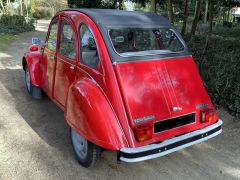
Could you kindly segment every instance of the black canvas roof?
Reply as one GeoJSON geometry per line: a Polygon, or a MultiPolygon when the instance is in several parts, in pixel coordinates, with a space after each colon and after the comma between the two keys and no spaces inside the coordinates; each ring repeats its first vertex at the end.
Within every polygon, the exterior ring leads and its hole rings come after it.
{"type": "Polygon", "coordinates": [[[70,10],[74,10],[82,12],[87,15],[93,20],[94,20],[96,24],[104,26],[130,26],[128,25],[139,26],[145,25],[150,26],[165,26],[172,27],[171,23],[165,18],[161,16],[154,13],[141,12],[137,11],[127,11],[108,9],[68,9],[70,10]]]}
{"type": "Polygon", "coordinates": [[[169,54],[160,54],[152,56],[147,56],[149,55],[138,57],[131,57],[131,60],[150,59],[157,59],[167,57],[173,57],[183,55],[181,56],[189,55],[185,44],[180,34],[170,22],[170,21],[163,17],[154,13],[134,11],[125,11],[113,9],[75,9],[70,8],[62,11],[78,11],[83,13],[90,17],[94,21],[98,27],[102,35],[108,50],[110,56],[112,61],[115,62],[117,59],[123,61],[127,61],[130,59],[119,55],[115,52],[110,40],[108,33],[109,29],[116,27],[119,28],[126,28],[135,27],[139,28],[166,27],[172,29],[179,38],[185,47],[185,51],[181,53],[169,54]]]}

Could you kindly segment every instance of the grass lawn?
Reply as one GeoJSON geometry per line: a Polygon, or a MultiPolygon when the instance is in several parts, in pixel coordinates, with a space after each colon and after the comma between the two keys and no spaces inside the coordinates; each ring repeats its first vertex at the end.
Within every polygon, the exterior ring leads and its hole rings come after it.
{"type": "Polygon", "coordinates": [[[17,38],[13,35],[5,34],[0,34],[0,52],[4,51],[8,46],[11,42],[12,42],[17,38]]]}

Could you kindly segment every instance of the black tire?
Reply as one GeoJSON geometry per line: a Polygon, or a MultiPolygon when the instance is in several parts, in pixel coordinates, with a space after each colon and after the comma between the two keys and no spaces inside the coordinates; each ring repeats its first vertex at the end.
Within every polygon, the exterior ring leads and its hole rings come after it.
{"type": "Polygon", "coordinates": [[[26,88],[28,92],[33,98],[38,99],[42,99],[42,93],[41,88],[34,86],[31,81],[29,72],[28,67],[26,64],[25,69],[25,80],[26,88]]]}
{"type": "Polygon", "coordinates": [[[74,153],[75,156],[80,165],[81,165],[86,168],[89,168],[94,166],[99,158],[100,157],[101,149],[100,147],[90,142],[80,135],[74,130],[71,127],[70,130],[71,141],[74,153]],[[79,155],[82,154],[77,151],[79,151],[76,144],[76,139],[73,138],[76,136],[76,135],[81,138],[86,142],[86,145],[87,147],[85,156],[79,155]]]}

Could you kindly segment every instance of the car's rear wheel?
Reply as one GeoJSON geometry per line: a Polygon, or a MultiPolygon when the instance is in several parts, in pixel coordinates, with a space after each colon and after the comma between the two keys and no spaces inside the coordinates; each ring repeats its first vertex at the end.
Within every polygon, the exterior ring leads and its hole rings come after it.
{"type": "Polygon", "coordinates": [[[28,92],[33,98],[37,99],[41,99],[42,97],[42,93],[41,88],[38,87],[33,85],[31,81],[30,74],[27,64],[25,67],[25,79],[26,87],[28,92]]]}
{"type": "Polygon", "coordinates": [[[78,161],[82,166],[87,168],[90,167],[94,166],[100,156],[101,148],[94,144],[90,142],[82,136],[78,134],[75,130],[71,128],[70,131],[72,144],[74,152],[75,155],[78,161]]]}

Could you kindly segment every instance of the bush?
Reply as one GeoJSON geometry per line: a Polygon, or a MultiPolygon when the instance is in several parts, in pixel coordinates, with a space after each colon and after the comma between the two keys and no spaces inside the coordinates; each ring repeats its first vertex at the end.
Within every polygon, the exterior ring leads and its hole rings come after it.
{"type": "Polygon", "coordinates": [[[239,75],[240,71],[240,50],[239,46],[240,36],[239,38],[240,28],[238,27],[234,28],[218,28],[214,33],[209,47],[206,55],[201,61],[201,54],[203,51],[204,46],[206,37],[201,35],[194,36],[193,42],[189,44],[194,56],[204,82],[211,98],[216,105],[220,105],[225,107],[230,110],[233,115],[240,117],[240,79],[239,75]]]}
{"type": "Polygon", "coordinates": [[[52,8],[42,7],[36,7],[35,10],[34,14],[33,12],[33,17],[37,19],[49,19],[51,18],[53,14],[53,10],[52,8]]]}
{"type": "Polygon", "coordinates": [[[34,29],[33,21],[31,21],[27,22],[23,16],[15,15],[11,16],[5,15],[3,15],[0,20],[0,33],[12,34],[16,34],[18,33],[30,31],[34,29]]]}

